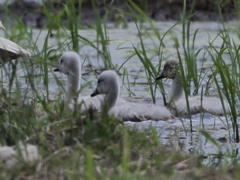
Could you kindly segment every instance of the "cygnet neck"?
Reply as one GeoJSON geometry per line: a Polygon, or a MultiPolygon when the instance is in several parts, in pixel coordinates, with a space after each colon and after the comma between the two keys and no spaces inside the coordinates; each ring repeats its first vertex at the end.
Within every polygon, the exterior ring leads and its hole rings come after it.
{"type": "Polygon", "coordinates": [[[81,76],[80,68],[76,66],[67,74],[67,85],[66,89],[67,93],[67,101],[70,102],[75,98],[73,97],[77,98],[77,95],[80,88],[80,84],[81,76]]]}
{"type": "Polygon", "coordinates": [[[181,99],[185,99],[185,95],[182,84],[180,77],[179,73],[178,75],[177,73],[175,77],[174,77],[170,93],[169,99],[169,103],[173,102],[177,103],[176,102],[181,99]]]}
{"type": "Polygon", "coordinates": [[[117,77],[113,79],[110,87],[108,87],[109,89],[108,93],[106,93],[105,98],[106,103],[107,101],[108,106],[108,110],[109,110],[113,107],[114,107],[119,96],[120,90],[120,85],[118,77],[117,77]]]}
{"type": "Polygon", "coordinates": [[[105,95],[105,100],[108,104],[108,110],[109,110],[113,107],[114,107],[118,98],[119,94],[119,92],[112,91],[112,92],[105,95]]]}

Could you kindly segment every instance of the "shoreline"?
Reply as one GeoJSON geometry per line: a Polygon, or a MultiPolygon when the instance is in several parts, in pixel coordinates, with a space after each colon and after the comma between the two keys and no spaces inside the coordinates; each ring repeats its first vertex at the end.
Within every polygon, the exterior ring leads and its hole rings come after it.
{"type": "MultiPolygon", "coordinates": [[[[54,16],[59,14],[63,9],[65,4],[68,4],[63,0],[54,0],[46,2],[44,4],[37,1],[29,1],[19,0],[7,5],[6,3],[0,7],[0,16],[2,21],[12,23],[7,26],[12,26],[12,24],[17,19],[14,17],[19,17],[25,26],[29,26],[35,28],[40,28],[47,27],[47,20],[50,16],[54,16]]],[[[236,7],[233,1],[224,1],[218,6],[216,3],[209,0],[205,1],[196,1],[193,10],[191,14],[193,14],[191,18],[192,21],[221,21],[221,17],[218,11],[218,7],[221,7],[221,11],[224,21],[238,20],[238,12],[236,7]]],[[[177,0],[167,1],[157,0],[159,1],[149,0],[143,4],[141,1],[135,0],[134,3],[138,5],[147,15],[150,19],[157,21],[177,21],[181,19],[181,15],[183,10],[183,2],[177,0]]],[[[95,1],[95,6],[100,17],[103,18],[107,15],[107,21],[116,23],[125,23],[134,21],[134,18],[131,13],[129,7],[132,7],[135,13],[139,15],[136,11],[133,6],[125,1],[115,0],[112,4],[111,1],[105,0],[106,4],[104,1],[95,1]]],[[[75,8],[77,17],[79,15],[79,23],[83,26],[90,26],[95,23],[95,19],[91,1],[83,0],[81,4],[77,3],[77,1],[73,4],[75,8]]],[[[192,6],[192,1],[188,1],[186,5],[186,15],[190,14],[192,6]]],[[[62,16],[62,21],[67,23],[68,21],[64,12],[62,16]]]]}

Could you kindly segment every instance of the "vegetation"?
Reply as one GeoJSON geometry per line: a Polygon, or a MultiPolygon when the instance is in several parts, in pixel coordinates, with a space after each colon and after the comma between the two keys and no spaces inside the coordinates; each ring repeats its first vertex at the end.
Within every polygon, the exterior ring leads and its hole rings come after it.
{"type": "MultiPolygon", "coordinates": [[[[64,51],[74,50],[87,57],[83,60],[84,69],[91,61],[88,53],[82,50],[87,46],[96,51],[96,58],[103,67],[97,65],[97,69],[115,69],[123,74],[123,82],[130,96],[138,96],[129,83],[132,73],[125,65],[135,58],[139,59],[144,70],[144,78],[148,86],[146,90],[152,101],[156,101],[156,93],[160,90],[165,101],[165,90],[162,82],[153,83],[156,76],[160,71],[165,60],[174,56],[180,60],[182,80],[186,96],[196,94],[207,95],[212,94],[211,89],[215,89],[214,93],[222,99],[226,98],[230,105],[232,112],[232,116],[215,117],[225,119],[230,137],[229,141],[239,142],[238,122],[239,86],[240,62],[238,41],[232,37],[239,37],[238,27],[230,29],[223,21],[219,23],[220,29],[213,40],[209,35],[208,46],[199,48],[196,44],[196,38],[200,34],[199,29],[191,30],[191,15],[186,15],[186,0],[185,0],[181,20],[175,23],[163,33],[158,28],[152,20],[133,2],[129,1],[129,11],[135,19],[134,23],[137,33],[137,43],[133,43],[127,38],[128,46],[117,45],[118,50],[124,49],[128,51],[126,58],[121,64],[116,64],[110,52],[110,44],[118,41],[116,39],[109,39],[109,30],[107,22],[108,13],[101,19],[93,2],[95,26],[89,28],[83,27],[79,22],[79,16],[75,16],[76,8],[72,1],[68,1],[61,13],[49,12],[45,6],[42,11],[47,17],[46,28],[39,31],[24,26],[20,21],[10,30],[5,32],[6,37],[32,51],[34,55],[31,59],[23,59],[3,65],[1,70],[0,113],[0,145],[14,146],[20,141],[38,146],[42,159],[37,165],[31,166],[23,162],[17,169],[9,169],[5,167],[4,162],[0,162],[0,179],[136,179],[237,179],[240,175],[238,171],[239,167],[239,159],[230,152],[226,154],[216,154],[218,165],[211,161],[207,166],[202,163],[206,157],[194,152],[187,154],[183,152],[181,148],[167,147],[160,142],[158,132],[153,125],[141,130],[137,127],[124,125],[121,121],[110,116],[104,111],[100,114],[88,113],[83,115],[69,110],[62,101],[63,88],[59,87],[59,94],[54,96],[54,101],[51,100],[50,84],[54,79],[61,87],[62,83],[57,76],[50,77],[55,62],[64,51]],[[78,32],[81,28],[92,32],[95,36],[95,42],[78,32]],[[181,25],[182,37],[177,36],[174,28],[181,25]],[[167,52],[167,42],[173,45],[175,51],[167,52]],[[24,91],[19,84],[25,80],[27,84],[24,91]],[[67,25],[61,22],[64,15],[68,20],[67,25]],[[38,44],[39,39],[44,39],[41,44],[38,44]],[[146,40],[152,44],[148,47],[146,40]],[[233,130],[229,129],[232,124],[233,130]],[[226,55],[229,61],[225,60],[226,55]],[[53,46],[51,41],[55,41],[53,46]]],[[[220,143],[208,134],[204,128],[199,131],[206,139],[220,148],[220,143]]],[[[117,25],[125,28],[127,24],[124,18],[124,11],[119,11],[117,25]]],[[[94,66],[88,66],[89,72],[95,76],[97,71],[94,66]]],[[[185,128],[185,134],[193,130],[192,124],[189,129],[185,128]]],[[[87,87],[89,82],[85,78],[83,89],[87,87]]],[[[204,32],[207,36],[209,32],[204,32]]],[[[189,111],[191,123],[191,115],[189,111]]]]}

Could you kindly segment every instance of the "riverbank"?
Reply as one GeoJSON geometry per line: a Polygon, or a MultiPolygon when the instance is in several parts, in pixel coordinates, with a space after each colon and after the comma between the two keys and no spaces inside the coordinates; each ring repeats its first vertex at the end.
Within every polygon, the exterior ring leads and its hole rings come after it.
{"type": "MultiPolygon", "coordinates": [[[[94,5],[100,17],[105,18],[109,22],[113,22],[118,23],[122,21],[125,22],[130,22],[134,20],[134,18],[131,11],[138,12],[137,8],[141,9],[144,12],[153,20],[160,21],[177,21],[181,19],[182,14],[184,7],[186,8],[186,14],[191,15],[191,21],[219,21],[222,19],[226,21],[238,19],[238,13],[239,9],[237,5],[233,0],[229,1],[221,1],[219,4],[214,1],[209,0],[203,1],[197,1],[195,2],[190,0],[186,2],[186,7],[184,5],[184,1],[175,0],[169,1],[158,0],[158,1],[151,0],[145,1],[135,0],[131,3],[128,1],[122,1],[118,0],[112,1],[108,0],[95,1],[94,5]]],[[[62,0],[58,0],[44,1],[44,3],[40,0],[23,0],[11,1],[1,0],[0,4],[3,4],[0,8],[0,16],[3,22],[7,22],[12,23],[9,19],[13,20],[15,16],[19,17],[24,24],[36,28],[41,28],[47,26],[47,22],[48,16],[56,16],[60,14],[63,21],[68,21],[65,15],[64,6],[73,6],[77,16],[79,17],[79,23],[85,26],[89,26],[95,23],[94,10],[92,1],[83,0],[81,1],[74,1],[74,3],[62,0]]]]}

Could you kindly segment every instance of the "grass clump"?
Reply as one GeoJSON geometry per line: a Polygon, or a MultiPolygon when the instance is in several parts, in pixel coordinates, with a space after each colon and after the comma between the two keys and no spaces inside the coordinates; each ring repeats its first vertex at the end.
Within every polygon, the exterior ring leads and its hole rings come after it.
{"type": "MultiPolygon", "coordinates": [[[[62,116],[57,116],[58,120],[55,120],[53,124],[46,124],[45,128],[37,129],[28,137],[27,143],[37,144],[41,154],[42,160],[38,162],[37,166],[31,168],[27,165],[21,164],[21,168],[9,170],[4,168],[4,166],[0,166],[1,169],[0,178],[6,178],[6,173],[14,179],[37,179],[41,177],[47,179],[104,179],[108,178],[113,179],[186,179],[200,178],[211,179],[213,174],[217,177],[229,177],[229,173],[214,170],[210,168],[204,168],[200,163],[202,159],[200,157],[188,155],[182,152],[162,146],[159,142],[155,129],[150,127],[142,132],[133,127],[125,127],[114,118],[104,113],[100,116],[96,116],[91,121],[91,111],[85,118],[73,114],[66,109],[62,116]]],[[[51,119],[57,115],[45,112],[43,117],[39,116],[39,119],[51,119]]],[[[28,116],[23,114],[21,117],[28,116]]]]}
{"type": "MultiPolygon", "coordinates": [[[[40,107],[37,108],[32,105],[25,106],[25,113],[21,113],[21,126],[16,127],[12,126],[8,126],[8,131],[2,131],[2,144],[7,144],[12,145],[16,144],[14,140],[23,140],[29,137],[25,142],[37,145],[41,153],[42,159],[35,168],[29,169],[30,168],[22,163],[20,169],[15,169],[9,170],[2,167],[0,177],[5,177],[6,172],[14,178],[18,178],[27,179],[31,177],[36,179],[40,176],[47,178],[63,177],[69,179],[98,179],[115,178],[119,179],[126,178],[157,179],[160,177],[174,177],[176,174],[174,165],[181,161],[190,158],[186,154],[179,152],[169,151],[169,149],[160,145],[158,139],[154,136],[155,130],[150,128],[144,132],[131,128],[125,127],[114,118],[105,113],[100,116],[95,116],[93,121],[90,117],[92,117],[91,112],[85,117],[74,114],[65,109],[61,116],[53,110],[55,105],[49,105],[52,111],[46,111],[40,107]],[[33,117],[26,113],[28,109],[31,110],[33,117]],[[42,111],[40,116],[36,117],[37,111],[42,111]],[[24,128],[28,126],[22,122],[26,122],[30,126],[28,130],[24,128]],[[52,124],[48,123],[50,119],[55,119],[52,124]]],[[[10,118],[17,122],[15,110],[7,110],[7,115],[1,115],[4,117],[11,114],[10,118]]]]}

